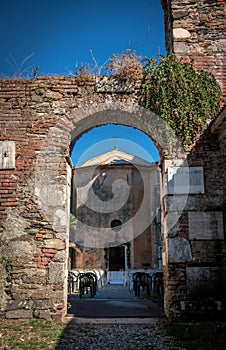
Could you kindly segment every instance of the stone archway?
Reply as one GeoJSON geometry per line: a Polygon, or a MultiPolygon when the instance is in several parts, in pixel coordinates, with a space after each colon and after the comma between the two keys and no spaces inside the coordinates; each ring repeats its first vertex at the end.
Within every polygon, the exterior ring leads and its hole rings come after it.
{"type": "MultiPolygon", "coordinates": [[[[225,206],[225,184],[220,170],[225,168],[222,160],[224,152],[221,140],[223,133],[217,129],[216,124],[203,135],[188,155],[188,168],[184,155],[176,141],[164,125],[156,123],[152,113],[139,107],[139,91],[142,83],[126,84],[103,77],[89,77],[82,79],[59,77],[39,77],[33,81],[1,80],[0,118],[1,124],[0,159],[1,204],[0,211],[0,231],[1,237],[0,256],[4,257],[0,265],[1,274],[0,289],[0,310],[6,317],[27,318],[37,317],[49,319],[62,318],[66,310],[68,224],[70,188],[70,152],[76,139],[94,126],[102,125],[110,122],[133,126],[145,132],[155,143],[161,156],[162,174],[162,196],[163,203],[162,220],[164,239],[163,251],[165,270],[165,311],[167,316],[180,316],[181,314],[205,310],[221,311],[225,298],[225,230],[224,226],[225,206]]],[[[167,50],[189,61],[194,59],[195,66],[213,72],[220,83],[225,97],[225,53],[224,28],[221,24],[224,13],[224,1],[202,1],[185,4],[178,0],[162,0],[164,8],[167,50]],[[195,11],[206,20],[200,23],[199,16],[191,16],[195,11]],[[197,40],[197,33],[203,31],[202,40],[197,40]]]]}
{"type": "MultiPolygon", "coordinates": [[[[161,155],[162,181],[162,203],[164,208],[164,201],[167,202],[168,190],[166,174],[169,167],[187,167],[186,157],[182,148],[175,136],[172,130],[169,130],[166,124],[153,113],[135,105],[107,102],[108,103],[96,105],[77,111],[70,116],[70,120],[74,124],[75,128],[72,132],[70,149],[72,149],[76,139],[94,127],[104,125],[109,123],[114,124],[118,124],[135,127],[146,133],[156,144],[161,155]]],[[[165,310],[166,314],[170,314],[168,295],[167,263],[168,261],[169,244],[171,244],[171,248],[177,245],[176,249],[184,249],[186,253],[182,258],[183,262],[189,262],[191,257],[188,241],[184,238],[178,238],[176,243],[174,240],[168,241],[168,232],[179,220],[181,213],[177,212],[175,216],[170,213],[167,217],[167,212],[163,210],[163,220],[162,224],[163,236],[165,280],[165,310]]],[[[185,174],[184,179],[185,196],[180,201],[180,206],[182,209],[186,202],[186,195],[189,191],[189,176],[185,174]]],[[[174,201],[178,201],[178,198],[173,199],[171,194],[171,202],[170,207],[174,207],[174,201]]],[[[175,257],[175,262],[177,258],[181,263],[181,258],[175,257]]]]}
{"type": "MultiPolygon", "coordinates": [[[[38,136],[33,139],[33,133],[27,135],[27,144],[31,144],[28,152],[32,153],[32,168],[28,162],[29,175],[21,169],[21,174],[17,172],[20,179],[20,204],[15,211],[8,209],[4,231],[2,235],[3,248],[11,258],[17,262],[14,268],[16,274],[18,262],[31,261],[20,273],[23,279],[19,280],[13,280],[12,297],[18,298],[18,302],[8,302],[3,301],[2,306],[9,318],[13,304],[13,312],[21,307],[20,301],[29,297],[31,301],[29,308],[29,317],[60,318],[66,313],[67,297],[67,265],[68,261],[70,193],[71,175],[70,152],[76,139],[93,127],[110,123],[120,124],[134,127],[146,133],[155,143],[161,156],[163,183],[162,191],[165,199],[167,195],[167,190],[165,174],[167,169],[171,162],[170,158],[184,158],[183,152],[172,131],[168,129],[166,124],[153,113],[146,110],[130,100],[129,103],[115,102],[95,103],[89,107],[72,109],[67,117],[63,114],[56,119],[54,113],[49,126],[45,119],[49,117],[48,113],[44,114],[43,129],[36,131],[38,136]],[[17,282],[28,289],[21,294],[17,282]],[[33,288],[30,292],[27,282],[33,283],[33,288]],[[41,310],[43,304],[47,305],[45,311],[41,310]],[[29,237],[23,233],[31,232],[29,237]],[[34,316],[31,310],[36,309],[34,316]],[[17,223],[13,228],[12,223],[17,223]]],[[[165,225],[166,215],[163,215],[164,240],[163,244],[165,265],[167,268],[168,244],[166,240],[169,224],[165,225]]],[[[19,141],[16,145],[18,155],[19,149],[24,150],[26,159],[26,149],[19,141]]],[[[35,112],[34,117],[41,124],[43,116],[35,112]]],[[[168,283],[167,275],[165,272],[166,298],[166,306],[168,301],[167,287],[168,283]]],[[[175,216],[171,218],[171,227],[179,218],[175,216]]],[[[61,96],[53,94],[51,98],[58,98],[61,96]]],[[[16,167],[21,159],[17,157],[16,167]]],[[[183,244],[178,238],[177,245],[183,244]]],[[[23,313],[18,310],[18,318],[23,313]]],[[[165,306],[166,314],[169,308],[165,306]]],[[[9,128],[9,134],[13,135],[9,128]]],[[[173,201],[169,206],[173,206],[173,201]]]]}
{"type": "Polygon", "coordinates": [[[221,166],[221,155],[215,139],[208,133],[202,137],[190,153],[185,155],[173,133],[161,119],[151,112],[139,106],[139,88],[120,89],[119,85],[113,95],[112,88],[100,90],[99,79],[91,77],[85,83],[72,78],[56,77],[44,77],[34,81],[1,81],[2,97],[2,131],[0,149],[3,160],[0,165],[2,186],[0,195],[1,239],[0,254],[6,258],[0,266],[3,278],[0,284],[0,301],[1,311],[8,317],[39,317],[49,319],[61,318],[66,313],[68,248],[71,170],[70,153],[76,140],[84,133],[94,127],[110,123],[120,124],[137,128],[144,132],[154,141],[161,157],[162,185],[162,219],[164,274],[165,282],[165,312],[167,316],[176,316],[188,312],[200,302],[199,298],[200,292],[205,294],[205,300],[215,301],[211,305],[222,305],[223,293],[216,293],[217,288],[212,288],[223,280],[224,243],[222,178],[218,170],[221,166]],[[8,102],[8,90],[13,98],[8,102]],[[188,156],[189,167],[186,158],[188,156]]]}
{"type": "MultiPolygon", "coordinates": [[[[81,110],[70,117],[75,127],[72,133],[72,140],[71,145],[74,145],[74,140],[93,127],[110,123],[120,124],[135,127],[146,133],[155,143],[161,155],[162,181],[162,221],[163,243],[163,258],[165,290],[165,311],[166,315],[176,317],[184,313],[191,312],[186,308],[189,302],[192,307],[196,308],[197,302],[189,301],[189,292],[193,299],[197,288],[197,279],[201,285],[213,279],[216,284],[218,268],[203,267],[200,269],[193,262],[195,258],[192,250],[194,246],[190,232],[195,224],[197,218],[194,214],[194,208],[189,205],[191,198],[204,193],[203,167],[194,165],[189,168],[186,156],[175,137],[173,132],[155,115],[138,106],[127,104],[115,103],[107,103],[93,106],[84,110],[81,110]]],[[[217,217],[219,227],[217,235],[222,236],[220,225],[220,213],[217,217]]],[[[194,240],[200,237],[198,233],[194,240]]]]}

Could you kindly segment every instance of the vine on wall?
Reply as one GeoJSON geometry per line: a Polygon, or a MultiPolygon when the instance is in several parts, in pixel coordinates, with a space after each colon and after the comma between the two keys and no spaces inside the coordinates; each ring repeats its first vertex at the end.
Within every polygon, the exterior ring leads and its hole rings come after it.
{"type": "Polygon", "coordinates": [[[159,59],[153,58],[147,58],[144,67],[145,75],[145,79],[143,87],[143,100],[146,108],[150,109],[167,122],[174,131],[176,135],[185,148],[193,144],[204,131],[211,120],[215,117],[222,107],[222,103],[221,90],[215,78],[211,73],[200,70],[195,70],[192,63],[187,63],[178,58],[173,53],[164,58],[160,56],[159,59]]]}
{"type": "MultiPolygon", "coordinates": [[[[142,57],[137,55],[135,51],[128,49],[119,54],[114,54],[100,66],[98,64],[91,49],[90,52],[93,64],[84,65],[76,68],[74,76],[83,81],[84,85],[88,78],[89,79],[104,73],[106,75],[111,75],[122,81],[134,82],[143,80],[143,86],[141,92],[141,100],[143,105],[165,120],[172,129],[185,148],[193,144],[205,130],[208,124],[218,113],[222,106],[221,90],[215,78],[211,73],[201,70],[195,70],[192,63],[184,62],[173,53],[165,57],[159,55],[158,58],[146,58],[142,61],[142,57]]],[[[16,77],[20,79],[24,77],[22,68],[24,64],[33,54],[23,60],[21,65],[16,64],[18,71],[16,77]]],[[[32,77],[36,78],[38,70],[36,70],[32,77]]],[[[15,59],[12,60],[15,64],[15,59]]]]}
{"type": "Polygon", "coordinates": [[[193,67],[193,62],[189,63],[185,62],[174,54],[171,54],[166,57],[158,55],[158,58],[146,58],[142,61],[141,57],[136,55],[135,51],[128,49],[121,54],[113,55],[110,62],[107,66],[111,74],[122,80],[133,81],[139,80],[143,78],[143,85],[141,93],[141,97],[142,103],[146,108],[151,110],[166,121],[173,130],[185,149],[194,144],[207,127],[210,122],[219,112],[222,106],[222,94],[221,89],[214,76],[210,73],[193,67]]]}
{"type": "MultiPolygon", "coordinates": [[[[11,295],[12,291],[12,278],[11,274],[12,270],[12,263],[13,263],[12,259],[5,256],[1,256],[0,261],[1,266],[0,267],[4,269],[6,274],[5,285],[5,290],[6,294],[11,295]]],[[[3,270],[2,273],[3,274],[4,274],[3,270]]]]}

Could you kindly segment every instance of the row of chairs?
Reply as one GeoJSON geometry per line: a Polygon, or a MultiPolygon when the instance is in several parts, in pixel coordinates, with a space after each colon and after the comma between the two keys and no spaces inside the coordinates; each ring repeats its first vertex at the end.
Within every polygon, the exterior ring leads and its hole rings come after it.
{"type": "Polygon", "coordinates": [[[79,292],[79,296],[81,299],[83,295],[90,293],[90,297],[93,298],[96,294],[96,290],[97,292],[98,284],[97,286],[98,279],[95,273],[90,271],[88,272],[79,272],[77,275],[74,271],[69,271],[68,274],[68,293],[71,294],[77,291],[79,292]]]}
{"type": "MultiPolygon", "coordinates": [[[[135,272],[133,275],[133,289],[136,296],[140,297],[142,292],[149,296],[153,293],[153,294],[158,296],[163,295],[164,291],[163,282],[163,272],[156,272],[151,275],[147,273],[143,272],[135,272]]],[[[68,276],[68,293],[71,294],[78,290],[80,299],[83,295],[90,293],[90,297],[93,298],[96,294],[98,287],[98,277],[93,271],[75,273],[74,271],[69,271],[68,276]]]]}
{"type": "Polygon", "coordinates": [[[161,272],[157,272],[152,275],[149,274],[144,272],[137,272],[133,274],[133,289],[135,293],[135,296],[141,297],[141,291],[147,295],[148,296],[152,295],[150,294],[152,293],[159,296],[163,295],[164,291],[163,282],[163,273],[161,272]]]}
{"type": "Polygon", "coordinates": [[[86,294],[90,293],[90,297],[92,298],[96,295],[97,287],[97,277],[94,273],[90,272],[86,273],[81,273],[78,275],[79,281],[79,296],[81,299],[83,295],[86,294]]]}
{"type": "MultiPolygon", "coordinates": [[[[104,285],[106,284],[106,275],[104,270],[102,269],[87,269],[79,268],[75,268],[69,271],[73,273],[75,279],[77,279],[78,275],[82,273],[90,273],[88,272],[94,273],[97,277],[97,282],[98,288],[100,288],[104,285]]],[[[76,286],[75,284],[75,287],[79,288],[79,283],[78,281],[76,286]]]]}

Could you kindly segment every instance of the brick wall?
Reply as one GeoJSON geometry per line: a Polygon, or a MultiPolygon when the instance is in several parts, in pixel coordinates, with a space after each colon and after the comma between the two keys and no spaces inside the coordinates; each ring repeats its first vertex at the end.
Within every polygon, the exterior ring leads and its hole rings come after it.
{"type": "MultiPolygon", "coordinates": [[[[189,194],[185,202],[183,194],[169,194],[167,175],[181,160],[175,150],[167,151],[167,142],[162,143],[154,122],[154,115],[143,111],[138,107],[140,82],[126,85],[107,78],[91,78],[87,80],[62,77],[41,77],[33,81],[0,81],[0,126],[1,130],[0,143],[0,238],[1,242],[0,251],[1,260],[0,271],[2,278],[0,282],[0,305],[1,315],[10,318],[26,318],[39,317],[49,319],[61,318],[66,311],[66,274],[68,247],[68,225],[66,219],[69,209],[70,187],[70,167],[69,154],[78,137],[95,126],[111,123],[133,126],[143,131],[154,140],[162,157],[163,192],[165,196],[163,203],[163,236],[165,295],[165,311],[168,316],[175,316],[207,308],[225,305],[225,258],[226,254],[224,221],[221,216],[225,214],[225,167],[224,163],[225,147],[223,127],[225,122],[225,110],[192,149],[187,159],[189,165],[198,167],[198,171],[204,173],[204,191],[189,194]],[[174,226],[169,228],[171,220],[178,216],[182,206],[183,213],[174,226]],[[205,297],[206,305],[200,304],[200,294],[205,297]]],[[[220,83],[225,96],[225,28],[224,11],[225,1],[194,1],[164,0],[167,38],[167,48],[187,60],[194,58],[196,66],[212,71],[220,83]]]]}
{"type": "MultiPolygon", "coordinates": [[[[138,105],[139,88],[133,86],[122,93],[122,87],[117,86],[116,92],[112,96],[112,89],[101,87],[99,82],[94,79],[86,81],[78,81],[74,78],[52,77],[43,77],[33,81],[1,81],[0,101],[1,145],[0,195],[1,231],[1,241],[0,254],[6,258],[0,266],[3,278],[0,285],[2,313],[8,318],[39,317],[49,319],[61,318],[66,311],[66,274],[68,247],[68,224],[63,221],[69,210],[70,194],[70,176],[69,155],[76,139],[95,126],[110,123],[116,123],[133,126],[145,132],[157,142],[161,138],[153,126],[152,114],[144,112],[138,105]]],[[[162,156],[164,193],[163,222],[163,237],[165,292],[165,310],[167,315],[180,315],[186,302],[190,303],[189,294],[194,298],[194,289],[189,281],[202,274],[205,281],[211,272],[215,276],[216,269],[222,273],[225,250],[225,245],[220,228],[213,228],[213,238],[207,227],[196,235],[192,230],[193,212],[206,213],[208,221],[215,215],[218,221],[223,203],[223,186],[221,173],[222,165],[218,139],[207,130],[191,151],[187,159],[188,165],[192,167],[201,167],[204,172],[204,193],[188,194],[188,199],[183,204],[183,213],[174,227],[167,231],[167,220],[180,212],[181,195],[167,193],[167,176],[170,167],[174,167],[178,160],[174,149],[162,156]],[[218,244],[214,243],[219,233],[218,244]],[[205,244],[202,243],[204,236],[205,244]]],[[[161,155],[168,145],[164,143],[158,148],[161,155]]]]}
{"type": "Polygon", "coordinates": [[[70,178],[69,153],[77,137],[88,130],[92,126],[113,121],[113,117],[103,117],[84,124],[83,130],[79,130],[79,125],[78,121],[98,112],[106,113],[108,101],[129,104],[133,101],[133,109],[136,104],[137,96],[137,87],[131,86],[124,95],[121,90],[125,87],[118,86],[119,93],[112,96],[112,84],[109,92],[98,92],[102,87],[100,79],[91,78],[86,80],[61,77],[41,77],[33,81],[9,80],[0,82],[0,126],[1,130],[0,141],[0,234],[1,238],[0,255],[4,259],[0,265],[2,278],[0,284],[0,305],[3,315],[9,318],[26,318],[39,317],[47,319],[61,318],[66,311],[67,303],[67,282],[68,224],[64,216],[69,213],[70,193],[70,178]]]}
{"type": "MultiPolygon", "coordinates": [[[[168,297],[166,305],[177,314],[179,308],[183,312],[193,312],[206,307],[201,301],[194,301],[192,289],[196,290],[196,300],[198,294],[206,303],[208,298],[204,291],[208,290],[209,298],[224,300],[225,286],[224,255],[225,249],[224,226],[221,230],[221,238],[217,240],[203,238],[202,233],[205,229],[197,224],[197,235],[193,241],[192,236],[192,219],[195,215],[192,211],[197,210],[203,218],[204,223],[205,217],[225,215],[225,200],[223,194],[225,190],[222,176],[225,171],[224,162],[224,138],[221,133],[219,137],[215,131],[214,136],[207,130],[188,155],[188,162],[190,166],[201,166],[204,170],[204,179],[205,193],[189,195],[183,214],[180,219],[181,223],[181,232],[178,228],[177,235],[189,238],[189,244],[191,248],[192,257],[191,261],[176,266],[171,264],[167,264],[165,275],[171,282],[166,285],[168,297]],[[221,289],[217,284],[215,277],[217,266],[217,272],[221,277],[221,289]],[[222,290],[221,296],[217,295],[217,290],[222,290]],[[205,279],[209,281],[204,287],[203,284],[205,279]],[[210,285],[215,286],[215,290],[211,290],[210,285]],[[178,300],[183,300],[178,307],[178,300]],[[174,292],[177,285],[178,290],[174,292]],[[203,279],[199,276],[203,275],[203,279]]],[[[224,99],[226,96],[226,46],[225,31],[226,27],[225,16],[225,1],[198,1],[162,0],[165,16],[166,45],[168,53],[173,52],[187,62],[194,62],[194,67],[211,72],[216,78],[221,87],[224,99]]]]}
{"type": "MultiPolygon", "coordinates": [[[[226,155],[226,108],[223,109],[223,110],[211,125],[211,131],[215,138],[217,138],[218,142],[218,152],[220,152],[222,162],[221,163],[220,173],[222,178],[223,186],[223,201],[222,208],[224,212],[224,223],[226,223],[226,165],[225,161],[226,155]]],[[[221,260],[222,270],[222,275],[226,277],[226,267],[225,269],[226,263],[226,248],[225,243],[221,249],[218,253],[222,250],[222,255],[217,258],[221,260]]],[[[226,285],[225,278],[222,278],[222,282],[225,289],[226,285]]]]}
{"type": "Polygon", "coordinates": [[[206,0],[208,1],[194,1],[186,0],[182,2],[179,0],[162,0],[162,4],[165,12],[166,47],[168,52],[174,52],[179,56],[183,57],[186,61],[190,61],[194,59],[194,63],[195,67],[203,69],[212,72],[216,77],[222,89],[224,97],[226,97],[226,43],[225,32],[226,28],[225,13],[225,8],[226,4],[224,0],[218,1],[206,0]]]}

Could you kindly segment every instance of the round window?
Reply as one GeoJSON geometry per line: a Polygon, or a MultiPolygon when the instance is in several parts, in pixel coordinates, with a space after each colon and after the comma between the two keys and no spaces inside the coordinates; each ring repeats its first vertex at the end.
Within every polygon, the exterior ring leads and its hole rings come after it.
{"type": "Polygon", "coordinates": [[[120,220],[116,219],[112,221],[111,224],[111,229],[114,231],[118,231],[120,230],[122,226],[122,222],[120,220]]]}

